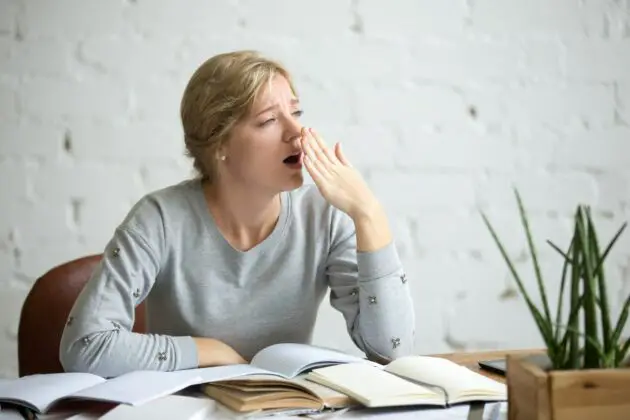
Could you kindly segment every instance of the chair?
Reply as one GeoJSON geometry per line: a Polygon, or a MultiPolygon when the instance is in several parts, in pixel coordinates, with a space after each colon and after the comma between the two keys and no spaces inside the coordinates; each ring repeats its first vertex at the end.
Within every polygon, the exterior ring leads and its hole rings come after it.
{"type": "MultiPolygon", "coordinates": [[[[59,373],[64,371],[59,359],[59,348],[61,336],[69,313],[77,297],[101,259],[103,254],[97,254],[84,257],[67,262],[52,269],[36,280],[25,300],[21,311],[18,329],[18,362],[19,376],[43,373],[59,373]]],[[[146,332],[144,303],[136,306],[134,332],[146,332]]]]}

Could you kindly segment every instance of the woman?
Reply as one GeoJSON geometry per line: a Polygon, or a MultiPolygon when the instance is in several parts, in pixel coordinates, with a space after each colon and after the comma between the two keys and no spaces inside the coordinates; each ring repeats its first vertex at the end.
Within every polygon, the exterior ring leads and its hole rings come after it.
{"type": "Polygon", "coordinates": [[[310,343],[319,306],[330,287],[330,304],[343,314],[352,341],[371,359],[386,361],[413,351],[414,313],[407,282],[382,208],[337,144],[331,151],[316,132],[298,123],[302,112],[289,73],[279,64],[251,51],[238,51],[215,56],[201,65],[187,84],[180,107],[186,147],[200,176],[146,195],[131,210],[113,234],[100,263],[72,309],[61,340],[60,359],[66,371],[84,371],[110,378],[134,370],[175,370],[247,362],[258,350],[277,342],[310,343]],[[134,308],[146,299],[148,334],[133,333],[134,308]],[[303,185],[303,164],[316,185],[303,185]]]}

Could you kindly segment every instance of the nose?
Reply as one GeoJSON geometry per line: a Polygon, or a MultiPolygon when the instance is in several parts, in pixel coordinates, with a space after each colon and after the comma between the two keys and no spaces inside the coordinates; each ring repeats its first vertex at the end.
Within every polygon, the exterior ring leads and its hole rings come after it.
{"type": "Polygon", "coordinates": [[[299,121],[295,120],[289,120],[287,123],[285,140],[288,142],[293,142],[300,139],[303,126],[299,121]]]}

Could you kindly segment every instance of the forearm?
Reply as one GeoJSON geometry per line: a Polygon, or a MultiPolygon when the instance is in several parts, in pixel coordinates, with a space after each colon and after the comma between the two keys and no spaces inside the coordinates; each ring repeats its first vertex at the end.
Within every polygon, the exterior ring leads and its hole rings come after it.
{"type": "Polygon", "coordinates": [[[107,378],[138,370],[172,371],[197,367],[197,351],[194,340],[189,337],[176,337],[164,335],[134,333],[123,329],[115,329],[97,332],[88,332],[76,335],[66,328],[61,344],[60,359],[65,371],[76,372],[89,372],[107,378]]]}
{"type": "Polygon", "coordinates": [[[390,360],[403,355],[413,354],[415,343],[415,316],[413,304],[406,275],[398,257],[394,244],[391,243],[378,251],[358,255],[359,280],[358,285],[358,318],[353,331],[354,335],[362,341],[367,352],[390,360]]]}
{"type": "Polygon", "coordinates": [[[355,226],[357,246],[357,252],[372,252],[383,248],[392,241],[392,235],[387,217],[385,211],[380,205],[377,204],[372,206],[370,210],[351,217],[355,226]]]}

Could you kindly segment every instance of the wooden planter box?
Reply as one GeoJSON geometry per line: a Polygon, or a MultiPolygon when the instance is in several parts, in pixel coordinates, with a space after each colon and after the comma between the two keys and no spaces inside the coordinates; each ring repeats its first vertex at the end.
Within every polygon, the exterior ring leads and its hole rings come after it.
{"type": "Polygon", "coordinates": [[[630,368],[559,371],[547,371],[522,356],[507,356],[508,420],[630,420],[630,368]]]}

